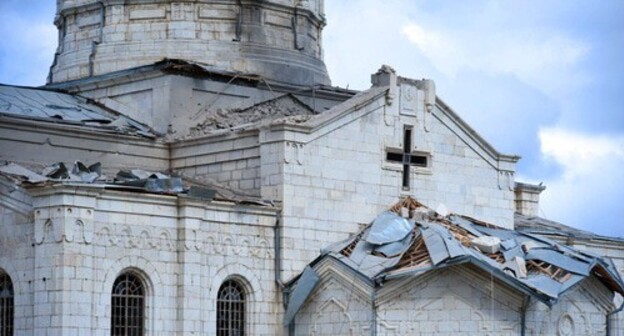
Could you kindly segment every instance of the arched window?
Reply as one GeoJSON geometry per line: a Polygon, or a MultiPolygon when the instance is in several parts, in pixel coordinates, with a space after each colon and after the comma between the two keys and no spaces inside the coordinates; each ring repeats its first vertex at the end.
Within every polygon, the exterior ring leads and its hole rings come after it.
{"type": "Polygon", "coordinates": [[[14,295],[13,286],[10,277],[5,273],[0,271],[0,335],[4,336],[8,336],[13,335],[14,305],[14,295]]]}
{"type": "Polygon", "coordinates": [[[245,335],[245,314],[246,310],[245,293],[243,286],[238,281],[232,280],[226,280],[221,286],[218,293],[217,302],[217,336],[240,336],[245,335]]]}
{"type": "Polygon", "coordinates": [[[142,280],[136,275],[131,272],[125,272],[115,280],[112,291],[111,335],[118,336],[136,336],[143,335],[144,331],[145,307],[145,287],[142,280]]]}

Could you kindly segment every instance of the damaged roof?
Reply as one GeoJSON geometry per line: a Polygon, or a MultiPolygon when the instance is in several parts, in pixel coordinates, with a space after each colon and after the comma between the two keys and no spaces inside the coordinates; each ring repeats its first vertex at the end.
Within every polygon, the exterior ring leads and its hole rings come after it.
{"type": "Polygon", "coordinates": [[[227,130],[240,129],[248,127],[257,127],[262,124],[269,123],[280,118],[297,116],[306,120],[310,116],[318,114],[310,107],[292,94],[284,94],[275,98],[260,102],[252,106],[240,109],[231,109],[225,110],[221,109],[211,112],[205,112],[204,121],[191,129],[191,136],[196,136],[211,133],[218,130],[227,130]]]}
{"type": "Polygon", "coordinates": [[[155,136],[150,128],[127,117],[107,109],[86,98],[76,95],[63,93],[44,89],[4,85],[0,83],[0,116],[64,124],[90,127],[131,135],[137,135],[149,137],[155,136]]]}
{"type": "Polygon", "coordinates": [[[578,229],[553,221],[544,218],[533,216],[527,216],[516,212],[514,220],[516,230],[528,233],[543,235],[563,237],[565,238],[583,240],[599,240],[617,242],[624,242],[624,238],[620,237],[612,237],[600,235],[591,232],[578,229]]]}
{"type": "Polygon", "coordinates": [[[88,166],[77,160],[73,165],[69,166],[61,162],[55,163],[47,166],[40,171],[36,171],[15,163],[8,163],[0,166],[0,175],[11,181],[16,185],[35,186],[62,184],[66,183],[92,185],[108,189],[170,195],[187,195],[188,197],[206,200],[219,200],[251,205],[272,206],[271,202],[264,201],[258,198],[220,185],[168,173],[146,171],[141,169],[126,169],[118,171],[114,177],[109,177],[103,174],[101,164],[97,163],[88,166]]]}
{"type": "Polygon", "coordinates": [[[595,276],[613,291],[624,295],[624,284],[610,259],[563,245],[543,237],[526,232],[504,229],[464,216],[453,214],[442,216],[411,198],[406,198],[379,216],[355,236],[324,249],[321,257],[331,256],[370,279],[378,283],[401,277],[421,275],[429,271],[457,264],[470,263],[485,270],[507,284],[549,305],[556,303],[563,293],[591,275],[595,276]]]}

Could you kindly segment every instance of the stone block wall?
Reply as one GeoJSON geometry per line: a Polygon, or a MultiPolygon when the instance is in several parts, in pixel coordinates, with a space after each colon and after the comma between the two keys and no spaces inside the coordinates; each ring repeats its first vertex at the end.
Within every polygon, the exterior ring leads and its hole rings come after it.
{"type": "MultiPolygon", "coordinates": [[[[23,334],[31,330],[34,320],[32,310],[34,299],[33,291],[36,285],[33,266],[34,252],[31,246],[34,234],[33,219],[28,210],[18,206],[12,209],[4,206],[0,207],[0,252],[0,270],[11,278],[14,294],[14,334],[23,334]]],[[[8,195],[4,185],[0,184],[2,191],[2,197],[8,195]]],[[[12,195],[14,197],[20,192],[13,190],[12,195]]]]}
{"type": "Polygon", "coordinates": [[[223,69],[261,75],[274,80],[302,85],[320,83],[329,84],[329,79],[322,60],[321,41],[321,31],[324,24],[322,4],[318,1],[307,2],[293,6],[292,2],[272,1],[261,2],[243,1],[238,3],[202,1],[126,1],[122,4],[110,3],[63,1],[59,3],[56,23],[59,30],[59,45],[49,81],[55,83],[84,78],[153,63],[165,58],[192,60],[217,66],[223,69]]]}
{"type": "Polygon", "coordinates": [[[338,335],[370,335],[372,326],[371,292],[372,288],[371,284],[363,281],[358,274],[341,266],[335,267],[331,261],[324,261],[314,268],[321,277],[321,281],[296,316],[294,330],[294,335],[300,336],[307,335],[327,336],[338,335]]]}
{"type": "MultiPolygon", "coordinates": [[[[433,271],[413,277],[407,277],[386,282],[382,287],[377,287],[375,295],[370,294],[374,287],[364,283],[355,273],[337,262],[326,259],[314,266],[322,280],[297,315],[296,335],[370,335],[371,317],[375,313],[376,335],[519,335],[521,331],[523,301],[526,299],[524,294],[490,276],[485,272],[473,266],[461,265],[433,271]],[[374,311],[370,303],[374,297],[374,311]]],[[[590,277],[573,290],[566,293],[550,308],[534,299],[529,300],[526,316],[526,335],[601,335],[605,333],[606,312],[613,308],[610,291],[594,277],[590,277]]],[[[616,328],[611,335],[620,335],[616,328]]]]}
{"type": "Polygon", "coordinates": [[[520,307],[522,303],[522,296],[499,281],[489,277],[481,271],[475,271],[471,266],[456,266],[411,279],[402,279],[381,289],[378,295],[378,333],[397,335],[479,335],[483,334],[502,335],[518,335],[520,330],[520,307]]]}
{"type": "MultiPolygon", "coordinates": [[[[550,308],[541,303],[533,302],[529,307],[527,314],[527,334],[532,335],[604,335],[606,331],[606,314],[614,308],[612,302],[613,295],[605,286],[593,277],[584,281],[578,286],[564,295],[557,304],[550,308]]],[[[619,335],[617,328],[610,334],[619,335]]]]}
{"type": "Polygon", "coordinates": [[[44,128],[37,124],[28,125],[28,123],[19,122],[14,125],[9,122],[0,124],[0,148],[2,148],[2,159],[29,167],[33,165],[41,167],[58,162],[63,162],[69,166],[78,159],[88,165],[98,162],[102,163],[103,173],[112,178],[119,170],[124,169],[140,168],[152,171],[163,171],[168,169],[168,150],[166,146],[156,143],[152,140],[139,137],[122,135],[111,133],[101,133],[79,129],[73,129],[69,126],[61,126],[57,128],[53,125],[44,128]]]}
{"type": "Polygon", "coordinates": [[[22,334],[72,335],[76,334],[109,335],[111,320],[111,294],[114,281],[123,272],[130,271],[141,279],[146,289],[146,335],[168,334],[211,333],[216,329],[216,298],[219,287],[226,279],[235,279],[243,284],[247,298],[247,330],[253,335],[274,335],[282,332],[278,314],[282,313],[274,275],[275,256],[274,241],[275,211],[267,208],[242,207],[227,203],[212,203],[175,196],[145,195],[138,199],[134,193],[110,191],[87,187],[58,187],[35,190],[32,216],[21,217],[3,207],[2,237],[10,237],[12,243],[0,246],[0,268],[12,278],[15,290],[16,331],[22,334]]]}
{"type": "MultiPolygon", "coordinates": [[[[382,211],[399,201],[401,196],[410,196],[435,209],[442,203],[449,211],[470,216],[503,227],[512,228],[514,206],[513,171],[501,171],[496,166],[496,162],[479,144],[462,132],[444,111],[437,109],[432,112],[424,112],[424,94],[412,85],[412,111],[407,110],[407,102],[387,104],[385,96],[359,105],[351,112],[308,134],[303,134],[286,131],[284,135],[274,134],[275,139],[287,139],[269,145],[274,149],[275,159],[281,159],[284,163],[281,169],[271,169],[273,176],[263,169],[272,167],[270,162],[261,163],[262,190],[274,190],[276,185],[283,184],[276,194],[283,198],[284,245],[298,250],[296,254],[285,257],[285,279],[290,278],[302,270],[304,266],[318,255],[320,249],[357,231],[359,225],[369,223],[382,211]],[[410,189],[402,188],[403,165],[386,160],[386,152],[393,149],[403,152],[403,132],[406,126],[411,126],[413,150],[428,156],[428,167],[410,167],[410,189]]],[[[270,135],[266,135],[262,146],[269,142],[270,135]]],[[[345,105],[354,103],[347,101],[345,105]]]]}
{"type": "Polygon", "coordinates": [[[196,179],[208,181],[214,181],[233,189],[247,192],[252,195],[260,196],[260,150],[256,133],[246,136],[234,137],[230,139],[219,139],[189,142],[172,146],[172,168],[196,179]]]}

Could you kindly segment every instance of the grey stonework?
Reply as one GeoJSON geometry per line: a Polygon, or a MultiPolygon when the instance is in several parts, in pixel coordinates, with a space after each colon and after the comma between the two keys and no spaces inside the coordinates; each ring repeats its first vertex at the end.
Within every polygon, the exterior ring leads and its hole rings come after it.
{"type": "Polygon", "coordinates": [[[59,45],[48,79],[50,83],[64,82],[154,63],[165,58],[191,60],[220,68],[261,76],[269,80],[297,85],[329,84],[329,79],[322,58],[322,46],[321,32],[325,22],[322,0],[291,1],[281,0],[263,1],[205,0],[185,1],[133,0],[129,1],[109,0],[100,1],[88,0],[59,0],[55,23],[59,30],[59,45]]]}

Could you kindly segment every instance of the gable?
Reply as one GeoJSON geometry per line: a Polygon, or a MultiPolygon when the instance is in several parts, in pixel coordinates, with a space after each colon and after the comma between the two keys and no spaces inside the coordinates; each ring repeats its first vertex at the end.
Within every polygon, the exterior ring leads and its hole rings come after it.
{"type": "Polygon", "coordinates": [[[466,266],[459,266],[446,270],[433,272],[427,276],[388,284],[379,292],[378,321],[394,328],[398,334],[409,334],[432,335],[449,332],[458,332],[479,334],[483,333],[508,334],[515,334],[519,331],[520,309],[522,297],[519,293],[510,291],[506,286],[494,279],[488,278],[466,266]]]}

